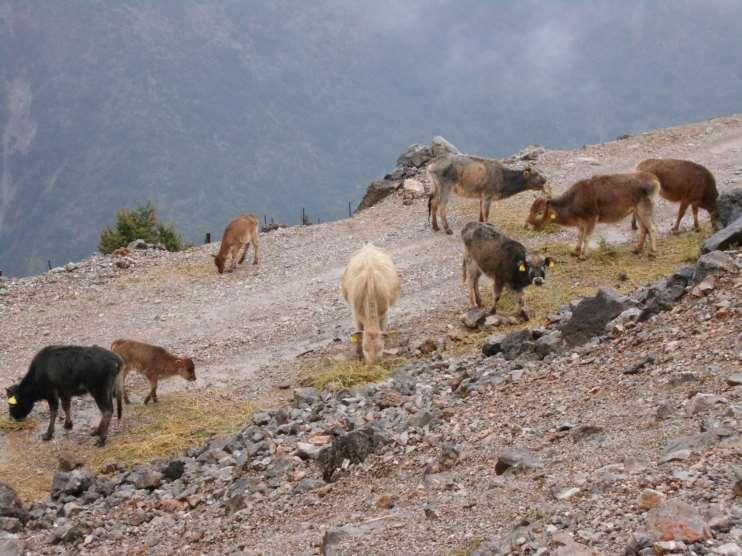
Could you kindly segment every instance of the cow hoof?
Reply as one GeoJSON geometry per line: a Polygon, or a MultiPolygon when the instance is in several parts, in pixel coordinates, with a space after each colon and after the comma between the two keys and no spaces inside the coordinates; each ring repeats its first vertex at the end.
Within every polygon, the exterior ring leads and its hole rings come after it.
{"type": "Polygon", "coordinates": [[[67,430],[71,430],[73,427],[73,423],[71,422],[65,422],[64,424],[64,428],[67,430]]]}
{"type": "Polygon", "coordinates": [[[90,436],[99,436],[100,434],[99,430],[97,429],[95,429],[90,432],[90,436]]]}
{"type": "Polygon", "coordinates": [[[526,322],[530,320],[529,316],[526,311],[522,311],[519,315],[523,320],[523,321],[527,321],[526,322]]]}
{"type": "Polygon", "coordinates": [[[104,447],[105,445],[105,439],[101,438],[100,438],[93,444],[97,447],[104,447]]]}
{"type": "Polygon", "coordinates": [[[454,232],[450,229],[446,229],[446,231],[445,231],[447,235],[452,235],[453,233],[454,232]]]}
{"type": "Polygon", "coordinates": [[[46,433],[42,435],[41,438],[44,441],[49,441],[52,439],[52,435],[46,433]]]}

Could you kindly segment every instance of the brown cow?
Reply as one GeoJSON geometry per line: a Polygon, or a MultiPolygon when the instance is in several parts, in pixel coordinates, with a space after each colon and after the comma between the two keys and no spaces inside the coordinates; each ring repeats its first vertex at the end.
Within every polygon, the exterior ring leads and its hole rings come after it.
{"type": "Polygon", "coordinates": [[[225,229],[218,254],[212,256],[220,275],[226,270],[231,273],[236,267],[244,261],[250,244],[252,244],[254,250],[253,265],[259,264],[258,223],[257,217],[252,214],[243,214],[228,223],[225,229]]]}
{"type": "Polygon", "coordinates": [[[352,337],[357,344],[357,354],[364,358],[368,366],[374,366],[383,351],[388,312],[400,295],[400,280],[389,253],[368,243],[353,255],[342,276],[341,288],[344,299],[351,305],[357,330],[352,337]]]}
{"type": "Polygon", "coordinates": [[[157,402],[157,391],[158,380],[178,375],[189,381],[196,381],[194,362],[190,358],[174,356],[161,347],[137,341],[120,339],[113,342],[110,349],[123,359],[122,378],[124,402],[130,403],[125,385],[126,378],[130,370],[136,370],[148,379],[150,386],[150,391],[144,400],[144,405],[150,401],[157,402]]]}
{"type": "MultiPolygon", "coordinates": [[[[714,177],[708,169],[701,165],[687,160],[669,159],[648,159],[643,161],[637,166],[637,170],[654,174],[660,180],[660,187],[659,194],[669,202],[680,202],[676,223],[672,229],[672,233],[678,233],[680,223],[689,205],[692,209],[695,231],[701,231],[698,219],[698,208],[702,208],[708,212],[714,228],[718,220],[717,203],[718,194],[714,177]]],[[[635,215],[632,221],[632,228],[636,229],[635,215]]]]}
{"type": "Polygon", "coordinates": [[[447,221],[446,208],[452,191],[463,197],[480,199],[479,221],[486,222],[489,218],[490,207],[493,200],[507,198],[527,190],[545,190],[546,180],[540,173],[530,168],[520,169],[510,169],[505,167],[497,160],[457,154],[437,158],[427,167],[428,175],[432,183],[432,191],[428,203],[429,217],[432,213],[432,231],[438,231],[437,215],[439,212],[444,229],[448,235],[452,233],[447,221]]]}
{"type": "Polygon", "coordinates": [[[646,238],[649,234],[651,255],[656,252],[656,230],[653,218],[654,206],[653,199],[659,188],[659,180],[652,174],[641,172],[620,174],[598,175],[576,182],[562,195],[554,199],[538,198],[532,204],[527,222],[538,230],[543,229],[548,221],[561,225],[577,227],[579,231],[578,241],[574,254],[584,261],[587,241],[597,223],[614,223],[635,212],[641,225],[641,236],[635,252],[640,253],[643,249],[646,238]]]}

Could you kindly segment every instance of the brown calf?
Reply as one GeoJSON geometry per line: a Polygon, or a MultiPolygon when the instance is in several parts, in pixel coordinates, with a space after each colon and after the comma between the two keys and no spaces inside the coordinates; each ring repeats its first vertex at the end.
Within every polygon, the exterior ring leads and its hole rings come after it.
{"type": "Polygon", "coordinates": [[[574,254],[582,260],[585,258],[587,240],[597,223],[614,223],[635,212],[641,226],[641,236],[635,252],[640,253],[643,249],[647,234],[649,234],[651,255],[656,252],[656,231],[653,219],[654,206],[653,199],[659,188],[659,180],[652,174],[641,172],[621,174],[599,175],[576,182],[562,195],[553,199],[537,198],[532,205],[526,222],[540,231],[548,222],[579,228],[579,234],[576,248],[574,254]]]}
{"type": "Polygon", "coordinates": [[[258,219],[254,214],[243,214],[229,222],[224,231],[218,255],[212,255],[220,275],[225,271],[230,272],[234,271],[236,267],[244,261],[250,244],[252,244],[254,250],[253,265],[259,264],[258,219]]]}
{"type": "Polygon", "coordinates": [[[130,370],[136,370],[148,379],[150,386],[150,391],[144,400],[144,405],[150,401],[157,402],[157,391],[158,380],[178,375],[189,381],[196,381],[194,362],[190,358],[178,357],[171,354],[163,348],[137,341],[120,339],[113,342],[110,349],[124,360],[122,371],[122,379],[124,402],[130,403],[125,385],[126,378],[130,370]]]}
{"type": "MultiPolygon", "coordinates": [[[[717,203],[718,194],[714,177],[708,169],[701,165],[687,160],[667,159],[648,159],[641,162],[637,167],[637,171],[648,172],[656,176],[660,182],[659,194],[669,202],[680,202],[676,223],[672,229],[673,233],[678,233],[680,223],[689,205],[692,209],[695,231],[701,231],[698,219],[698,208],[702,208],[708,212],[713,226],[718,222],[717,203]]],[[[632,228],[636,229],[635,216],[632,220],[632,228]]]]}

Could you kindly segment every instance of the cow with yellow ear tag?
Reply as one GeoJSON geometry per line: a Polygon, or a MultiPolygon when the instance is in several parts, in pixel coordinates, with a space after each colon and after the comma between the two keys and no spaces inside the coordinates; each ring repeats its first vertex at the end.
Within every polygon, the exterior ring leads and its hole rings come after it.
{"type": "Polygon", "coordinates": [[[461,233],[465,248],[462,268],[464,281],[469,287],[470,304],[474,307],[482,307],[478,286],[479,279],[483,273],[493,280],[493,306],[490,313],[494,315],[504,286],[510,287],[518,296],[519,314],[525,320],[529,319],[525,306],[524,289],[530,285],[541,286],[545,281],[546,268],[554,266],[553,259],[537,254],[529,254],[523,245],[498,232],[492,224],[486,223],[470,222],[464,228],[461,233]]]}

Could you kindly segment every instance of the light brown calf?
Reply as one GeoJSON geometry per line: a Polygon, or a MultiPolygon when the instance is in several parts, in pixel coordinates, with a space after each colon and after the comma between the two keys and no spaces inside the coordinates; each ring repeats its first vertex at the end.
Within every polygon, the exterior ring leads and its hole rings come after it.
{"type": "Polygon", "coordinates": [[[244,260],[251,243],[254,250],[253,265],[259,264],[258,223],[257,217],[252,214],[242,214],[227,225],[224,231],[218,255],[212,255],[220,275],[225,271],[230,272],[234,271],[244,260]]]}
{"type": "Polygon", "coordinates": [[[163,348],[145,343],[132,340],[119,339],[113,342],[110,349],[124,360],[124,365],[121,371],[124,401],[130,403],[125,383],[129,371],[136,370],[148,379],[150,386],[150,391],[144,400],[144,405],[150,401],[157,402],[157,391],[158,380],[178,375],[189,381],[196,381],[194,362],[190,358],[174,356],[163,348]]]}
{"type": "Polygon", "coordinates": [[[597,223],[616,223],[635,211],[641,227],[641,236],[635,252],[640,253],[643,249],[648,234],[651,254],[656,253],[656,230],[653,218],[654,206],[653,199],[659,188],[659,180],[652,174],[641,172],[621,174],[599,175],[576,182],[562,195],[553,199],[537,198],[532,205],[526,222],[539,230],[544,228],[547,222],[579,228],[579,234],[576,248],[574,254],[582,260],[585,256],[587,240],[597,223]]]}
{"type": "Polygon", "coordinates": [[[383,350],[388,311],[398,298],[400,291],[400,279],[390,256],[387,251],[368,244],[353,255],[342,276],[341,288],[344,299],[351,305],[356,326],[358,331],[354,333],[358,355],[364,358],[368,366],[373,366],[379,358],[383,350]]]}
{"type": "MultiPolygon", "coordinates": [[[[702,208],[708,212],[714,227],[718,219],[717,206],[718,194],[714,177],[708,169],[701,165],[687,160],[669,159],[648,159],[641,162],[637,167],[638,171],[648,172],[656,176],[660,182],[659,194],[668,201],[680,203],[676,223],[672,229],[673,233],[678,233],[680,223],[689,205],[692,209],[695,231],[701,231],[698,219],[698,208],[702,208]]],[[[635,217],[632,221],[632,228],[636,230],[635,217]]]]}

